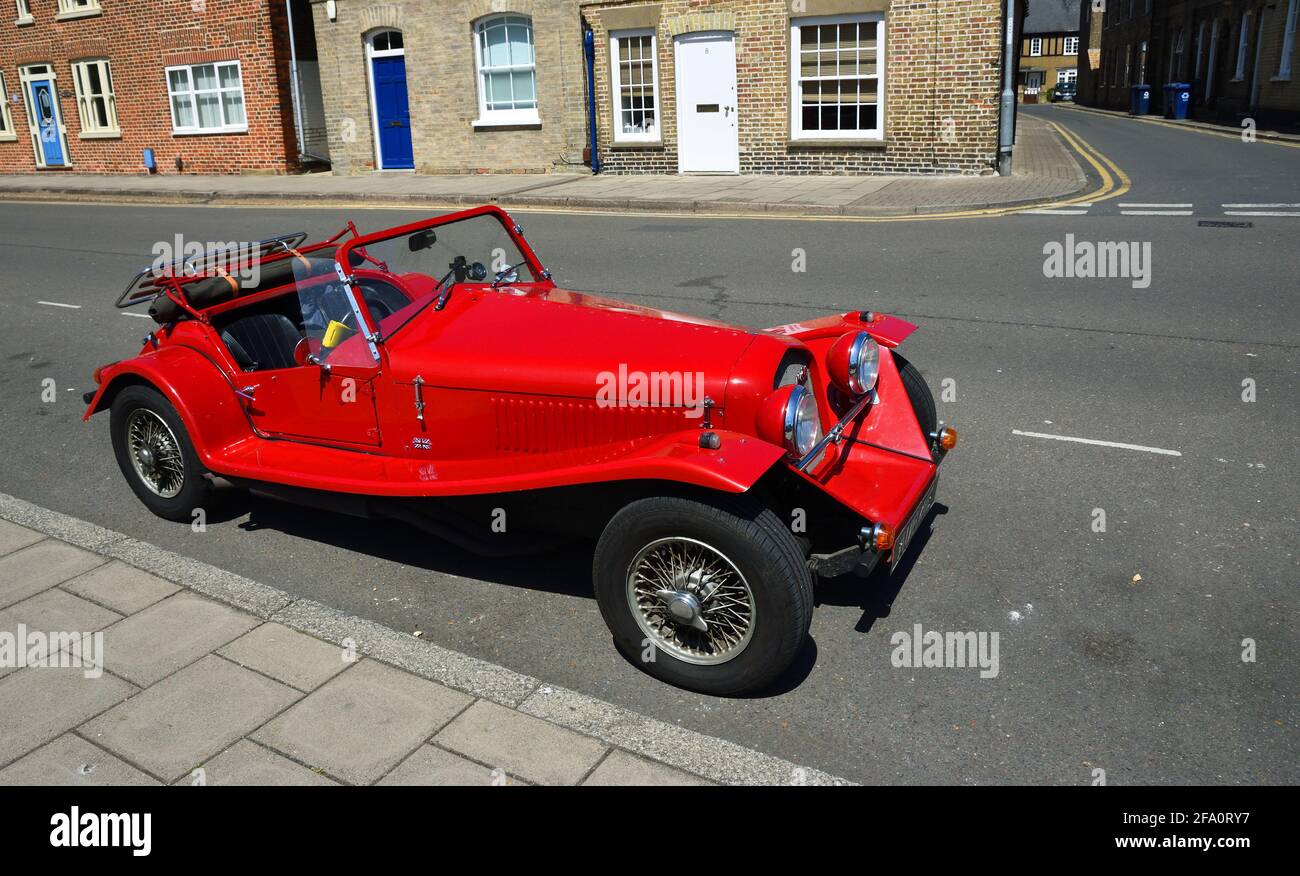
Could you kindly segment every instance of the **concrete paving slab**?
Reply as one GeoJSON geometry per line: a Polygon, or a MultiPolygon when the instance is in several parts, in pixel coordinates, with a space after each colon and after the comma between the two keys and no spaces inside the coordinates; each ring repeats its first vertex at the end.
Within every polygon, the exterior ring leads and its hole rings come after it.
{"type": "Polygon", "coordinates": [[[81,731],[87,738],[166,781],[177,779],[244,736],[301,697],[301,692],[210,654],[86,724],[81,731]]]}
{"type": "Polygon", "coordinates": [[[352,784],[373,784],[472,701],[469,696],[374,661],[364,660],[330,681],[252,735],[254,740],[352,784]]]}
{"type": "Polygon", "coordinates": [[[305,692],[310,692],[352,664],[344,659],[344,649],[292,630],[277,623],[269,622],[258,627],[220,649],[218,653],[242,665],[260,672],[305,692]]]}
{"type": "Polygon", "coordinates": [[[106,673],[96,678],[87,678],[81,668],[46,668],[28,667],[0,679],[0,765],[6,764],[50,741],[98,714],[124,701],[138,690],[132,685],[106,673]]]}
{"type": "Polygon", "coordinates": [[[62,632],[90,632],[102,630],[121,619],[120,614],[57,588],[52,588],[0,611],[0,631],[14,632],[18,624],[25,624],[28,630],[38,630],[45,633],[62,632]]]}
{"type": "Polygon", "coordinates": [[[581,781],[608,749],[605,745],[595,740],[487,701],[478,701],[438,734],[433,740],[440,746],[541,784],[574,785],[581,781]]]}
{"type": "Polygon", "coordinates": [[[179,587],[173,583],[118,561],[113,561],[63,583],[61,588],[109,608],[123,615],[133,614],[178,591],[179,587]]]}
{"type": "Polygon", "coordinates": [[[497,771],[432,745],[423,745],[382,779],[378,785],[435,786],[527,785],[528,783],[503,771],[497,771]]]}
{"type": "Polygon", "coordinates": [[[55,540],[47,540],[30,545],[0,558],[0,608],[11,605],[102,564],[105,559],[94,554],[55,540]]]}
{"type": "Polygon", "coordinates": [[[258,619],[208,599],[183,591],[121,621],[105,633],[106,669],[142,686],[150,685],[238,637],[259,624],[258,619]]]}
{"type": "Polygon", "coordinates": [[[712,784],[690,774],[615,749],[581,784],[595,786],[632,786],[651,787],[674,786],[704,786],[712,784]]]}
{"type": "Polygon", "coordinates": [[[0,556],[8,554],[46,538],[43,534],[7,521],[0,521],[0,556]]]}
{"type": "Polygon", "coordinates": [[[210,760],[200,765],[202,779],[199,783],[191,773],[176,781],[176,785],[249,786],[330,786],[339,784],[333,780],[260,745],[243,739],[210,760]]]}
{"type": "Polygon", "coordinates": [[[71,733],[67,733],[21,758],[0,772],[0,786],[68,786],[73,787],[143,785],[159,785],[158,781],[127,763],[71,733]]]}

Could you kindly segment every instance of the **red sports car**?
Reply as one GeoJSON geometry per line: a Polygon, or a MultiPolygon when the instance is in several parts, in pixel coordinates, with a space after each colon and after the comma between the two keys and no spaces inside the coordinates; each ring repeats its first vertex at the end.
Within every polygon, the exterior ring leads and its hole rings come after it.
{"type": "Polygon", "coordinates": [[[187,520],[210,500],[216,482],[360,516],[400,520],[478,554],[493,556],[540,548],[562,534],[594,537],[593,587],[604,618],[622,652],[655,677],[695,690],[728,696],[762,689],[788,668],[808,636],[815,578],[899,560],[934,502],[939,464],[957,434],[937,421],[934,399],[918,371],[894,349],[917,327],[881,313],[853,312],[757,331],[558,288],[511,218],[495,207],[482,207],[365,235],[350,225],[329,240],[307,244],[305,233],[274,238],[231,253],[215,250],[140,272],[117,302],[123,307],[146,303],[157,324],[136,356],[97,368],[86,417],[109,408],[115,457],[135,494],[162,518],[187,520]]]}

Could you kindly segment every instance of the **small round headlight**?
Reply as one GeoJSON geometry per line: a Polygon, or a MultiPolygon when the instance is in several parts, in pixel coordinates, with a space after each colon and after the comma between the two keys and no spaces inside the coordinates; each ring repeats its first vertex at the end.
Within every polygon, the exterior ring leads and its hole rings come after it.
{"type": "Polygon", "coordinates": [[[833,381],[840,390],[853,397],[859,397],[871,391],[875,386],[878,378],[880,362],[880,347],[867,331],[842,335],[831,347],[827,354],[827,367],[833,381]]]}
{"type": "Polygon", "coordinates": [[[796,386],[785,405],[783,430],[785,447],[793,455],[800,458],[808,454],[822,438],[822,431],[815,398],[811,392],[802,386],[796,386]]]}

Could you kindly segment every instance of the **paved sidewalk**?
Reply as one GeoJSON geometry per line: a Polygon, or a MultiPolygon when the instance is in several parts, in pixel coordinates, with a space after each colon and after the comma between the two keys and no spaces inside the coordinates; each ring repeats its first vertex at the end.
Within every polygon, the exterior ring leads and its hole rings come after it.
{"type": "Polygon", "coordinates": [[[1022,115],[1019,125],[1013,176],[687,176],[671,175],[485,174],[465,176],[436,176],[393,173],[341,176],[323,173],[288,176],[113,176],[52,172],[0,175],[0,199],[83,200],[222,204],[311,203],[451,207],[495,203],[507,208],[706,213],[716,215],[861,216],[894,216],[1047,203],[1081,191],[1088,182],[1077,161],[1048,123],[1022,115]]]}
{"type": "Polygon", "coordinates": [[[378,625],[0,493],[0,785],[243,784],[592,785],[849,784],[824,773],[646,717],[378,625]],[[27,656],[35,635],[59,634],[63,667],[41,666],[27,656]],[[102,651],[80,637],[102,632],[102,651]]]}
{"type": "MultiPolygon", "coordinates": [[[[1243,127],[1216,123],[1195,119],[1176,120],[1157,115],[1134,116],[1123,110],[1113,110],[1070,103],[1064,106],[1068,109],[1142,122],[1159,123],[1189,129],[1195,129],[1241,137],[1243,127]]],[[[1300,134],[1286,133],[1269,130],[1256,130],[1255,135],[1256,139],[1300,146],[1300,134]]]]}

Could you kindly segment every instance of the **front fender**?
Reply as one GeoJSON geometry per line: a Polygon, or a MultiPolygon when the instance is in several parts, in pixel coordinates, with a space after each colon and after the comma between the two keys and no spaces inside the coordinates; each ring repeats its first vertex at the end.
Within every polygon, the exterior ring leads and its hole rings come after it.
{"type": "Polygon", "coordinates": [[[100,370],[100,386],[90,401],[82,420],[88,420],[97,412],[110,406],[117,393],[126,386],[136,383],[148,384],[165,396],[177,411],[202,462],[210,467],[226,448],[253,435],[252,428],[228,378],[212,360],[193,348],[182,346],[169,346],[106,366],[100,370]]]}
{"type": "Polygon", "coordinates": [[[834,339],[847,332],[865,330],[882,346],[891,348],[896,347],[919,327],[915,324],[887,314],[872,313],[871,322],[863,318],[869,311],[843,313],[765,329],[771,333],[792,337],[806,343],[827,338],[834,339]]]}

